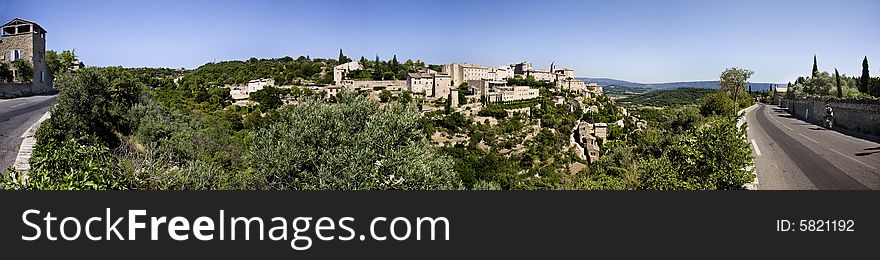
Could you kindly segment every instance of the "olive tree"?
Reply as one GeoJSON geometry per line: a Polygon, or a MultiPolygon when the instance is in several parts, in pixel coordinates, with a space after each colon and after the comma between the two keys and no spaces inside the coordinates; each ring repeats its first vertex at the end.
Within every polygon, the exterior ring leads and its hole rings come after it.
{"type": "Polygon", "coordinates": [[[380,107],[378,103],[355,93],[343,92],[338,95],[338,104],[327,104],[316,100],[307,100],[280,110],[281,117],[278,121],[250,134],[251,144],[249,150],[248,166],[255,175],[265,181],[257,188],[272,189],[316,189],[349,190],[374,189],[382,190],[403,189],[461,189],[460,181],[453,169],[451,159],[436,152],[428,147],[419,120],[421,116],[413,105],[396,102],[380,107]]]}
{"type": "MultiPolygon", "coordinates": [[[[721,75],[719,85],[719,90],[730,93],[733,97],[734,101],[734,104],[738,104],[737,101],[738,96],[743,92],[746,86],[748,79],[753,75],[753,71],[747,69],[743,69],[735,67],[726,69],[721,75]]],[[[734,115],[736,112],[738,106],[734,106],[734,115]]]]}

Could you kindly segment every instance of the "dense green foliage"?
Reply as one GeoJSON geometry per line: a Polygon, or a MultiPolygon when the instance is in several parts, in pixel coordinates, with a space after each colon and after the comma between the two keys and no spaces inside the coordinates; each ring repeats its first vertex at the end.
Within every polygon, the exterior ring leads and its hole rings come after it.
{"type": "Polygon", "coordinates": [[[0,63],[0,82],[12,82],[14,79],[14,74],[11,68],[5,63],[0,63]]]}
{"type": "Polygon", "coordinates": [[[189,73],[180,81],[180,85],[190,89],[205,88],[216,85],[235,84],[243,84],[251,80],[262,78],[271,78],[275,80],[275,84],[279,86],[295,84],[299,85],[306,84],[333,84],[332,68],[339,63],[332,59],[309,58],[301,56],[296,59],[288,57],[273,59],[260,59],[252,58],[246,61],[226,61],[206,64],[189,73]]]}
{"type": "Polygon", "coordinates": [[[669,107],[675,106],[692,105],[696,104],[698,100],[707,95],[714,92],[716,90],[699,88],[678,88],[676,89],[651,91],[643,94],[628,97],[618,100],[620,103],[629,105],[640,106],[669,107]]]}
{"type": "Polygon", "coordinates": [[[249,97],[249,99],[258,103],[261,111],[269,111],[277,108],[282,105],[282,101],[281,96],[284,92],[282,90],[273,86],[267,86],[253,93],[249,97]]]}
{"type": "Polygon", "coordinates": [[[529,86],[533,88],[544,89],[548,89],[554,87],[554,83],[550,82],[540,81],[531,76],[525,78],[508,78],[507,81],[508,85],[515,86],[529,86]]]}
{"type": "MultiPolygon", "coordinates": [[[[837,90],[835,76],[830,73],[822,71],[824,72],[819,72],[813,77],[800,77],[796,80],[794,85],[789,88],[786,94],[788,98],[796,98],[812,96],[837,96],[837,90]]],[[[862,97],[866,95],[858,90],[858,78],[850,77],[845,74],[839,74],[842,98],[855,98],[862,97]]]]}
{"type": "MultiPolygon", "coordinates": [[[[499,119],[496,125],[474,122],[467,112],[443,109],[421,115],[417,109],[421,101],[405,90],[396,98],[387,93],[380,103],[357,93],[343,92],[328,103],[323,93],[297,87],[286,90],[268,86],[250,97],[260,105],[242,106],[232,105],[228,89],[219,86],[228,83],[239,84],[257,78],[283,74],[302,81],[325,79],[320,70],[304,77],[285,74],[333,65],[334,60],[300,58],[211,63],[194,70],[95,68],[60,73],[57,84],[62,89],[50,118],[39,127],[29,182],[22,185],[21,180],[5,179],[9,188],[34,189],[382,189],[738,189],[754,177],[745,171],[752,161],[749,148],[730,114],[712,112],[702,116],[696,107],[637,111],[653,123],[646,129],[636,129],[617,104],[605,96],[584,100],[582,108],[573,106],[574,93],[561,93],[568,99],[562,104],[556,105],[546,83],[525,79],[518,83],[540,88],[540,98],[523,103],[489,105],[479,112],[499,119]],[[578,157],[571,140],[577,121],[609,123],[609,138],[602,143],[602,159],[592,164],[578,157]],[[530,107],[531,114],[507,115],[504,109],[530,107]],[[456,144],[428,141],[435,136],[445,137],[456,144]],[[281,105],[280,96],[290,97],[291,105],[281,105]],[[624,127],[612,123],[623,119],[624,127]]],[[[718,92],[720,103],[729,102],[727,92],[718,92]]],[[[408,69],[406,64],[396,64],[396,57],[386,64],[408,69]]]]}
{"type": "Polygon", "coordinates": [[[593,100],[589,100],[584,102],[587,110],[582,114],[581,120],[590,123],[612,123],[624,118],[621,114],[621,108],[606,96],[600,96],[593,100]],[[594,106],[595,106],[595,110],[588,109],[587,108],[594,106]]]}
{"type": "Polygon", "coordinates": [[[656,119],[646,131],[636,133],[625,142],[606,146],[610,150],[595,164],[590,166],[588,174],[582,178],[573,180],[567,184],[566,188],[579,189],[653,189],[672,190],[695,189],[705,190],[726,189],[740,189],[754,179],[754,174],[748,171],[753,162],[750,149],[745,139],[745,128],[735,128],[735,119],[728,116],[719,116],[703,117],[693,108],[681,108],[674,111],[648,108],[637,113],[647,118],[656,119]]]}
{"type": "Polygon", "coordinates": [[[59,74],[65,72],[69,72],[71,67],[72,63],[76,61],[77,57],[74,50],[63,50],[60,54],[53,50],[49,50],[45,52],[45,60],[51,71],[55,74],[59,74]]]}
{"type": "Polygon", "coordinates": [[[370,61],[362,57],[359,62],[363,66],[363,70],[359,70],[351,71],[345,75],[347,79],[368,80],[405,80],[408,73],[416,72],[428,68],[424,62],[417,60],[416,61],[408,60],[403,63],[398,62],[396,55],[390,60],[386,61],[381,61],[377,55],[375,61],[370,61]]]}
{"type": "Polygon", "coordinates": [[[12,62],[15,69],[15,81],[27,83],[32,82],[33,78],[34,69],[29,61],[22,59],[18,59],[12,62]]]}
{"type": "Polygon", "coordinates": [[[263,183],[256,183],[254,188],[291,189],[455,189],[459,188],[458,179],[447,158],[437,154],[425,145],[425,138],[418,123],[419,115],[413,106],[400,103],[395,103],[379,108],[378,103],[352,93],[339,94],[338,104],[326,104],[320,101],[308,101],[280,110],[280,120],[250,134],[251,143],[249,147],[248,166],[263,183]]]}
{"type": "Polygon", "coordinates": [[[819,71],[814,60],[814,70],[811,77],[798,77],[793,85],[790,85],[786,94],[786,98],[792,99],[792,98],[815,97],[861,98],[869,96],[880,97],[880,78],[871,78],[868,69],[867,57],[864,58],[862,65],[863,69],[861,77],[853,77],[837,73],[833,74],[823,71],[819,71]]]}
{"type": "Polygon", "coordinates": [[[481,109],[478,113],[479,116],[492,117],[496,118],[497,119],[503,119],[507,117],[507,113],[502,106],[495,104],[491,104],[481,109]]]}
{"type": "Polygon", "coordinates": [[[869,94],[875,97],[880,97],[880,77],[871,78],[869,70],[869,66],[867,56],[865,56],[862,66],[862,74],[858,81],[858,90],[863,93],[869,94]]]}

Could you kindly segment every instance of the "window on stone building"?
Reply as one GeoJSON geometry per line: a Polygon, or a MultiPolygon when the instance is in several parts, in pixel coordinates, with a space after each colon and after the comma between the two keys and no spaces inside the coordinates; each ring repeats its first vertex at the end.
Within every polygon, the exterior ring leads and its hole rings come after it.
{"type": "Polygon", "coordinates": [[[11,50],[10,55],[10,61],[14,61],[20,58],[21,52],[20,50],[11,50]]]}
{"type": "Polygon", "coordinates": [[[44,71],[40,71],[40,82],[44,82],[45,78],[45,73],[44,71]]]}

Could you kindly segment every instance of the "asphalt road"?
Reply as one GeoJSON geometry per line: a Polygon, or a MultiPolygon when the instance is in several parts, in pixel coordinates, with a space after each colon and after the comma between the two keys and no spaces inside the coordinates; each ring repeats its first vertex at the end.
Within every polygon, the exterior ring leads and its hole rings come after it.
{"type": "Polygon", "coordinates": [[[14,99],[0,99],[0,172],[13,165],[17,153],[22,140],[21,135],[43,115],[54,101],[57,96],[34,96],[14,99]]]}
{"type": "Polygon", "coordinates": [[[746,121],[749,126],[749,138],[755,158],[755,165],[759,182],[758,189],[767,190],[860,190],[865,189],[880,190],[880,143],[830,130],[806,122],[793,117],[783,109],[772,105],[760,104],[746,113],[746,121]]]}

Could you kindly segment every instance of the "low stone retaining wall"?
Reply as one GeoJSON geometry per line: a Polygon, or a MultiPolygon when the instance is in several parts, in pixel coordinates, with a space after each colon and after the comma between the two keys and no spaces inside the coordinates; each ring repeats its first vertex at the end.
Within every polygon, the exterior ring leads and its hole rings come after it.
{"type": "Polygon", "coordinates": [[[54,89],[40,89],[40,87],[36,87],[31,83],[0,83],[0,99],[5,99],[23,97],[37,95],[48,94],[52,94],[54,91],[54,89]]]}
{"type": "Polygon", "coordinates": [[[821,125],[825,111],[825,105],[829,103],[834,112],[834,126],[843,128],[849,130],[876,136],[880,135],[880,100],[865,99],[861,100],[838,100],[830,99],[813,98],[809,99],[789,100],[788,112],[797,117],[814,124],[821,125]]]}
{"type": "Polygon", "coordinates": [[[14,170],[19,174],[24,174],[24,181],[27,177],[27,173],[30,169],[29,160],[32,154],[34,147],[36,143],[35,135],[37,130],[42,122],[46,120],[50,117],[50,112],[45,112],[38,121],[31,126],[22,134],[21,138],[23,138],[20,148],[14,163],[14,170]]]}

